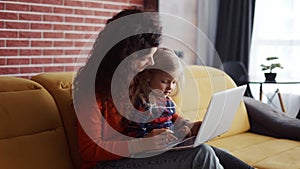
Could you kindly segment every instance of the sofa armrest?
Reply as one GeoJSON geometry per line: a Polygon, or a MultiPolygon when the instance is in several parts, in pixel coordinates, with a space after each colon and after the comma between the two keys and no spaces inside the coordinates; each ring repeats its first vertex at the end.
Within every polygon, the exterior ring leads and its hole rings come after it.
{"type": "Polygon", "coordinates": [[[251,128],[250,129],[251,132],[264,135],[280,138],[282,138],[296,140],[300,141],[300,120],[295,118],[292,118],[288,116],[283,112],[282,111],[262,102],[261,102],[249,97],[244,97],[244,101],[247,111],[249,118],[251,128]]]}

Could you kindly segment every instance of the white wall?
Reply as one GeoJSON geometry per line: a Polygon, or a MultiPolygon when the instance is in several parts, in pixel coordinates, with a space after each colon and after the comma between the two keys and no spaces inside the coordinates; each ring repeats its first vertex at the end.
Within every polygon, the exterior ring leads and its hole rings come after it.
{"type": "Polygon", "coordinates": [[[196,49],[196,44],[197,30],[196,26],[197,22],[197,0],[159,0],[159,12],[166,15],[165,19],[162,20],[163,24],[163,32],[174,37],[166,37],[164,36],[162,45],[173,49],[176,51],[183,51],[183,60],[188,64],[193,64],[196,62],[195,58],[195,53],[192,51],[196,49]]]}
{"type": "Polygon", "coordinates": [[[171,32],[179,39],[169,38],[163,38],[163,44],[175,50],[180,50],[184,52],[184,60],[188,64],[200,64],[211,65],[212,60],[219,60],[219,58],[216,59],[218,56],[213,45],[215,40],[216,28],[217,13],[219,0],[159,0],[159,12],[163,14],[167,14],[173,17],[173,18],[170,17],[164,20],[165,24],[163,26],[163,32],[167,33],[171,32]]]}

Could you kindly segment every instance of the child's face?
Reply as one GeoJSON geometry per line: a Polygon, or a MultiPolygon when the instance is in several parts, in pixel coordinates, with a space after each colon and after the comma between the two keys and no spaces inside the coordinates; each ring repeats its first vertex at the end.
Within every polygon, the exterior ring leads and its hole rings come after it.
{"type": "Polygon", "coordinates": [[[157,90],[166,97],[170,95],[170,94],[176,87],[176,79],[169,74],[165,72],[161,71],[158,71],[153,74],[150,80],[150,86],[152,89],[157,90]]]}

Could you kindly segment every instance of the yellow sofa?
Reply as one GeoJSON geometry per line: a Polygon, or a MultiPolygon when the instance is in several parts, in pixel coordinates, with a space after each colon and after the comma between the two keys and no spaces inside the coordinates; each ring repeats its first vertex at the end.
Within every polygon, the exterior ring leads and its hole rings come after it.
{"type": "MultiPolygon", "coordinates": [[[[80,158],[77,150],[76,129],[75,123],[76,119],[72,106],[71,87],[73,76],[73,72],[65,72],[63,73],[44,73],[33,77],[29,80],[15,77],[0,77],[0,168],[7,169],[77,169],[80,165],[80,158]]],[[[287,139],[280,139],[273,137],[261,135],[249,132],[250,126],[249,120],[244,103],[241,103],[231,128],[227,133],[209,142],[209,144],[226,149],[247,163],[257,168],[268,169],[300,169],[300,163],[298,159],[300,154],[300,142],[287,139]]],[[[222,71],[211,67],[191,66],[186,70],[185,84],[183,90],[174,98],[183,115],[191,120],[201,119],[206,111],[211,95],[215,92],[229,88],[236,87],[231,78],[222,71]]]]}

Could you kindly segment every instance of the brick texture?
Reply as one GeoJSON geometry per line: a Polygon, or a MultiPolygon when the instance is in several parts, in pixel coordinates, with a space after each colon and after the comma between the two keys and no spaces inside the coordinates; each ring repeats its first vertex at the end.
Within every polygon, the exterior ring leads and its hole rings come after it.
{"type": "Polygon", "coordinates": [[[6,0],[0,2],[0,75],[11,76],[16,76],[26,78],[30,78],[35,75],[44,72],[52,72],[75,71],[85,62],[94,40],[91,38],[101,30],[108,19],[121,10],[133,6],[143,7],[143,0],[50,0],[6,0]]]}

